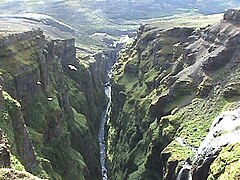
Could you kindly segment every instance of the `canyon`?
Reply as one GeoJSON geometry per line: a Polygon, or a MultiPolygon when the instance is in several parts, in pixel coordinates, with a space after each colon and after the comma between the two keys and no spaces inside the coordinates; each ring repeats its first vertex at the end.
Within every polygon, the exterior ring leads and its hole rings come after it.
{"type": "MultiPolygon", "coordinates": [[[[27,171],[41,178],[62,179],[100,179],[101,175],[99,157],[99,150],[97,138],[99,125],[99,121],[103,110],[106,105],[107,100],[103,91],[104,87],[103,83],[107,77],[106,69],[110,63],[109,57],[114,57],[115,51],[109,52],[105,54],[101,53],[95,54],[87,64],[80,63],[80,60],[76,58],[75,39],[60,40],[46,39],[41,30],[34,30],[20,33],[15,33],[1,34],[0,44],[1,60],[0,65],[1,69],[0,74],[1,74],[0,83],[2,87],[1,94],[1,127],[2,131],[1,140],[3,149],[1,154],[4,158],[3,167],[11,168],[16,170],[27,171]]],[[[1,173],[9,173],[2,169],[1,173]]]]}
{"type": "MultiPolygon", "coordinates": [[[[81,47],[81,39],[71,38],[78,35],[78,30],[49,16],[41,16],[35,15],[29,20],[30,14],[13,15],[0,17],[0,21],[4,24],[0,31],[0,169],[0,179],[75,179],[86,180],[109,179],[178,180],[191,179],[195,180],[206,179],[212,180],[219,179],[225,179],[234,180],[240,177],[239,170],[240,164],[239,119],[240,72],[239,54],[240,44],[240,9],[228,9],[219,22],[203,27],[193,25],[165,28],[148,24],[143,24],[137,29],[136,37],[128,39],[124,45],[120,43],[113,47],[112,43],[120,39],[105,39],[107,43],[100,50],[92,49],[86,46],[81,47]],[[22,21],[15,25],[16,29],[4,25],[11,24],[13,19],[22,21]],[[41,22],[41,28],[37,28],[37,21],[41,22]]],[[[125,35],[129,32],[121,31],[118,35],[125,35]]],[[[136,33],[129,31],[131,36],[136,33]]]]}

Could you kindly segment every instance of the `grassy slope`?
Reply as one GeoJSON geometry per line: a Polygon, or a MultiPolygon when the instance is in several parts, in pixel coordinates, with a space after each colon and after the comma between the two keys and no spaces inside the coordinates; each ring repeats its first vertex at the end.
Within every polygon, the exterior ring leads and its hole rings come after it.
{"type": "Polygon", "coordinates": [[[205,15],[207,16],[199,15],[192,15],[186,14],[181,17],[180,15],[180,17],[176,15],[176,16],[159,19],[155,19],[145,22],[153,26],[160,27],[158,28],[166,29],[174,27],[196,27],[200,28],[201,27],[205,27],[209,25],[213,24],[220,21],[222,18],[223,14],[205,15]]]}

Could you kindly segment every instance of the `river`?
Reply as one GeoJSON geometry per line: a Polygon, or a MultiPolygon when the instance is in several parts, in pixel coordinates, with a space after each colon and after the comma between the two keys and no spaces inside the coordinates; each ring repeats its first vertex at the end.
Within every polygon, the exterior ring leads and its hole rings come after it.
{"type": "Polygon", "coordinates": [[[110,109],[111,103],[111,84],[110,86],[111,70],[108,74],[107,84],[106,82],[104,88],[106,96],[107,94],[108,100],[107,107],[105,109],[103,113],[101,118],[101,122],[98,137],[100,149],[100,159],[102,174],[103,180],[107,180],[108,179],[108,175],[106,165],[106,153],[105,136],[105,128],[106,122],[108,118],[108,113],[110,109]]]}

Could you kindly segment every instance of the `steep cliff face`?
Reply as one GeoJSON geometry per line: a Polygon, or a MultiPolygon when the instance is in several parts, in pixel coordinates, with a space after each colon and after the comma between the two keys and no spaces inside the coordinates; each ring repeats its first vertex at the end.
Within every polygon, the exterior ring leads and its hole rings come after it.
{"type": "MultiPolygon", "coordinates": [[[[236,160],[238,151],[238,144],[230,143],[229,147],[223,148],[219,146],[214,153],[196,154],[197,150],[207,134],[214,119],[224,110],[232,110],[239,107],[239,80],[240,76],[239,55],[239,36],[240,32],[238,16],[240,12],[236,10],[230,10],[225,13],[224,18],[220,23],[202,29],[184,28],[175,28],[163,30],[148,26],[140,27],[136,40],[122,51],[113,71],[112,94],[112,107],[111,118],[108,123],[108,148],[110,175],[113,179],[176,179],[179,171],[183,172],[187,170],[187,176],[192,176],[196,179],[220,179],[226,177],[233,179],[240,176],[236,171],[234,175],[230,177],[231,165],[238,166],[240,162],[236,160]],[[189,168],[182,169],[187,163],[189,168]],[[230,153],[229,148],[235,149],[230,153]],[[226,169],[223,164],[227,165],[226,169]]],[[[226,133],[223,129],[220,134],[226,133]]],[[[185,177],[177,177],[180,179],[185,177]]]]}
{"type": "MultiPolygon", "coordinates": [[[[106,103],[106,99],[103,88],[104,77],[106,73],[104,68],[109,61],[109,58],[102,55],[90,63],[88,68],[82,64],[80,59],[76,58],[75,43],[74,39],[62,40],[47,40],[40,29],[27,32],[7,34],[0,34],[0,81],[3,91],[0,92],[0,127],[5,134],[8,141],[9,146],[7,146],[1,141],[2,147],[1,156],[5,157],[4,161],[1,160],[1,167],[5,167],[23,171],[26,170],[42,178],[59,179],[100,179],[101,175],[99,159],[99,152],[97,140],[97,134],[102,112],[106,103]]],[[[5,174],[10,174],[4,171],[5,174]]]]}

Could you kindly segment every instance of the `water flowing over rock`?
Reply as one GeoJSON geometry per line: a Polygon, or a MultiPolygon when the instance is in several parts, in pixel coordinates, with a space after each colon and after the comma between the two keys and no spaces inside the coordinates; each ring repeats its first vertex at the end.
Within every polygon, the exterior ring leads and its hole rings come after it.
{"type": "Polygon", "coordinates": [[[191,170],[191,166],[187,164],[185,164],[180,171],[178,175],[176,180],[192,180],[191,170]]]}
{"type": "Polygon", "coordinates": [[[14,145],[10,149],[12,155],[21,166],[30,172],[43,178],[60,179],[100,179],[101,175],[99,149],[97,137],[97,132],[100,125],[101,113],[104,109],[106,104],[106,97],[104,93],[104,85],[107,75],[106,68],[113,63],[110,57],[116,57],[117,50],[103,52],[92,55],[93,59],[85,66],[76,54],[75,39],[54,39],[46,38],[40,29],[26,32],[5,34],[0,37],[0,84],[2,88],[0,91],[0,125],[9,140],[9,144],[14,145]]]}
{"type": "Polygon", "coordinates": [[[240,134],[240,109],[237,109],[233,111],[228,111],[224,112],[216,118],[213,122],[208,134],[207,135],[203,141],[198,149],[198,151],[194,160],[192,167],[193,174],[193,178],[194,180],[207,179],[208,175],[209,167],[218,154],[221,150],[222,147],[227,145],[228,144],[232,144],[240,142],[239,136],[240,134]]]}
{"type": "Polygon", "coordinates": [[[109,117],[111,102],[111,86],[110,84],[111,70],[108,75],[108,80],[105,85],[105,93],[107,96],[108,97],[108,101],[107,106],[102,115],[102,119],[101,120],[99,132],[98,136],[100,149],[100,161],[101,165],[102,173],[103,180],[107,180],[108,178],[108,173],[106,165],[106,161],[107,157],[106,152],[106,139],[105,141],[106,130],[105,132],[106,123],[109,117]]]}

